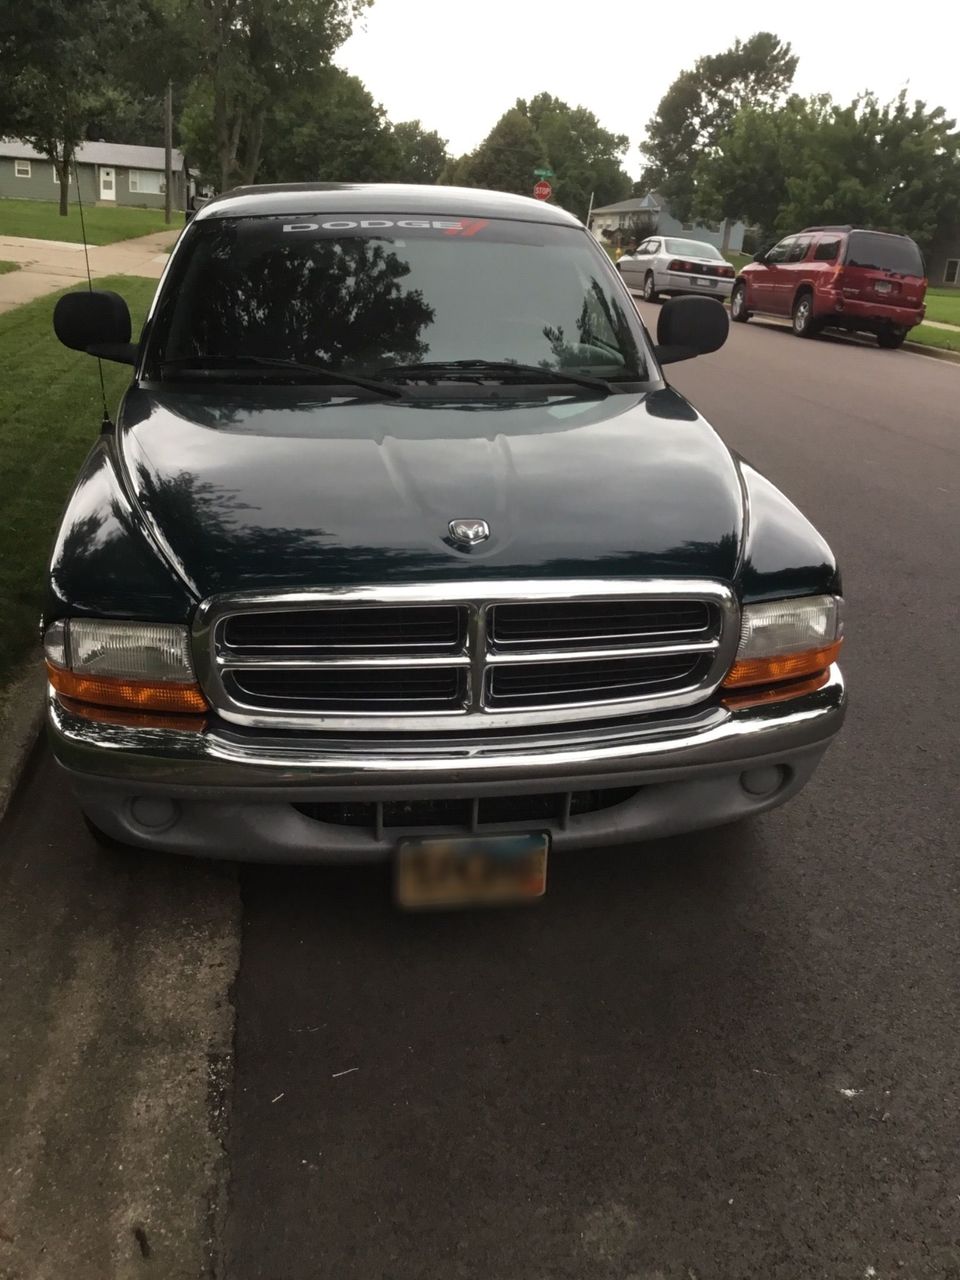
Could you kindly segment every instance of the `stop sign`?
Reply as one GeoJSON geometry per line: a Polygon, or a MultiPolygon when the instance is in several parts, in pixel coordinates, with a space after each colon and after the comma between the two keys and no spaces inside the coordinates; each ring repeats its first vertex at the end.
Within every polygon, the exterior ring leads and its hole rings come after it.
{"type": "Polygon", "coordinates": [[[552,186],[547,180],[540,180],[534,185],[533,192],[534,197],[540,200],[547,200],[552,193],[552,186]]]}

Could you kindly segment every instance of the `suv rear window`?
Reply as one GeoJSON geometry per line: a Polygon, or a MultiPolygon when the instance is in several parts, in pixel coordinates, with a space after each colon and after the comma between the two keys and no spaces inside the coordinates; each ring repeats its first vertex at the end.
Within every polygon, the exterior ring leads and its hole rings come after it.
{"type": "Polygon", "coordinates": [[[849,234],[845,258],[845,266],[880,270],[902,275],[921,277],[925,274],[923,260],[918,246],[908,237],[861,231],[856,231],[849,234]]]}

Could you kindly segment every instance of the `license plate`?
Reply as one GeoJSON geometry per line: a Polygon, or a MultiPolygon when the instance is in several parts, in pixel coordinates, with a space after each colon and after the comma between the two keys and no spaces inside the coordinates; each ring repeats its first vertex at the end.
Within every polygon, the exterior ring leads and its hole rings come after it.
{"type": "Polygon", "coordinates": [[[698,286],[705,287],[716,287],[717,280],[708,278],[697,278],[695,282],[698,286]]]}
{"type": "Polygon", "coordinates": [[[892,290],[892,283],[880,281],[875,283],[875,288],[877,293],[886,294],[890,293],[892,290]]]}
{"type": "Polygon", "coordinates": [[[395,892],[398,905],[410,909],[444,908],[463,906],[492,906],[537,899],[545,893],[549,836],[545,833],[520,835],[458,838],[415,838],[402,841],[398,846],[395,865],[395,892]]]}

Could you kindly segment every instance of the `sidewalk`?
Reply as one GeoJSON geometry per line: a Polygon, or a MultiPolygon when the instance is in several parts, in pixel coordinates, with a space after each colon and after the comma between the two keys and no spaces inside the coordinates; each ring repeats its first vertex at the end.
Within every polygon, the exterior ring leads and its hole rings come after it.
{"type": "MultiPolygon", "coordinates": [[[[0,313],[41,296],[86,280],[86,267],[83,245],[74,243],[0,236],[0,259],[20,263],[20,270],[0,276],[0,313]]],[[[173,223],[169,229],[146,236],[102,246],[89,246],[90,271],[93,277],[122,274],[159,279],[167,260],[169,250],[180,229],[173,223]]]]}

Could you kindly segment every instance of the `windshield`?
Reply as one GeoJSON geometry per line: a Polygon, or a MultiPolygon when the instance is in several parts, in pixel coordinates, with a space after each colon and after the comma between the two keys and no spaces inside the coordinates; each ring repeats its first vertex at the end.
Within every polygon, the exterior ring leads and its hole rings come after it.
{"type": "Polygon", "coordinates": [[[924,276],[924,266],[920,250],[914,241],[904,236],[896,236],[873,232],[854,231],[849,235],[844,265],[879,270],[896,274],[920,277],[924,276]]]}
{"type": "Polygon", "coordinates": [[[578,228],[524,222],[415,218],[401,215],[219,219],[194,224],[182,246],[158,306],[148,356],[150,370],[207,359],[222,366],[231,359],[287,360],[371,378],[402,366],[463,361],[512,362],[631,381],[647,379],[642,328],[620,296],[616,278],[590,236],[578,228]]]}
{"type": "Polygon", "coordinates": [[[665,241],[667,252],[674,255],[682,255],[688,257],[695,257],[718,260],[722,260],[722,256],[716,248],[708,243],[689,240],[671,238],[665,241]]]}

